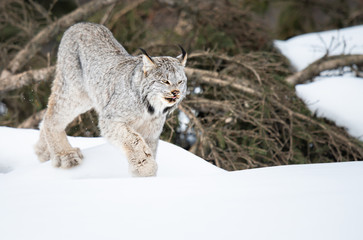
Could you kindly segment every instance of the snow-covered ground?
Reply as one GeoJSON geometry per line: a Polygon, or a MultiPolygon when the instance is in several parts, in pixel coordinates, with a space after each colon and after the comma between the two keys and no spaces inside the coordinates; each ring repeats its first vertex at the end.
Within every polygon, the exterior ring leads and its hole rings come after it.
{"type": "Polygon", "coordinates": [[[8,240],[23,239],[85,239],[89,240],[96,239],[184,239],[268,239],[273,240],[310,239],[363,239],[363,162],[354,162],[276,167],[230,172],[219,169],[196,156],[172,144],[161,142],[158,154],[159,172],[158,177],[148,178],[133,178],[128,175],[126,161],[123,153],[98,138],[70,138],[71,142],[83,150],[85,157],[84,162],[79,166],[71,170],[54,169],[49,162],[40,164],[31,149],[38,136],[38,131],[0,127],[0,164],[0,239],[8,240]]]}
{"type": "MultiPolygon", "coordinates": [[[[313,82],[296,86],[297,95],[307,104],[308,108],[318,116],[326,118],[333,121],[339,126],[346,128],[351,135],[363,141],[363,79],[358,77],[354,77],[352,73],[346,73],[341,76],[331,77],[331,71],[322,76],[316,77],[313,82]]],[[[311,33],[298,36],[285,41],[276,40],[274,44],[289,60],[294,67],[298,70],[302,70],[310,64],[322,57],[328,52],[328,55],[351,54],[363,54],[363,26],[356,26],[338,30],[333,30],[316,33],[311,33]]]]}
{"type": "MultiPolygon", "coordinates": [[[[363,240],[363,162],[331,163],[274,167],[230,172],[219,169],[200,158],[174,145],[161,141],[157,158],[159,166],[158,176],[150,178],[133,178],[128,175],[126,159],[122,152],[107,143],[101,138],[81,138],[69,137],[71,144],[81,148],[85,157],[83,163],[75,168],[67,170],[53,168],[49,162],[43,163],[38,162],[32,148],[38,137],[39,131],[0,127],[0,240],[46,239],[59,240],[88,239],[141,239],[170,240],[233,239],[306,240],[337,239],[363,240]]],[[[297,92],[306,102],[311,110],[329,118],[348,128],[351,134],[358,137],[363,135],[363,117],[361,105],[363,94],[362,78],[346,77],[318,78],[313,83],[296,86],[297,92]]],[[[287,55],[295,66],[305,66],[325,53],[322,47],[330,45],[328,32],[305,35],[283,42],[279,42],[279,46],[289,50],[291,54],[287,55]]],[[[329,33],[346,41],[345,53],[363,53],[349,45],[352,41],[354,46],[361,46],[363,32],[362,27],[356,27],[351,35],[345,35],[346,30],[329,33]]]]}
{"type": "Polygon", "coordinates": [[[363,26],[356,26],[342,29],[332,30],[314,33],[303,34],[289,39],[285,41],[275,39],[274,44],[281,52],[284,55],[288,58],[294,68],[299,71],[307,67],[311,63],[317,60],[327,54],[330,56],[344,54],[362,54],[363,50],[363,26]]]}

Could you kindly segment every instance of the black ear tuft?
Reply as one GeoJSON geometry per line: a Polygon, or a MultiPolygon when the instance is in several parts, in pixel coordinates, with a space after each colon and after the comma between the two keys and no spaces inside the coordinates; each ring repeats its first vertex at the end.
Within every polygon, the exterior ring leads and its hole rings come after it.
{"type": "Polygon", "coordinates": [[[181,65],[184,66],[186,65],[187,58],[187,54],[186,52],[181,45],[178,45],[182,52],[182,54],[178,56],[177,57],[178,61],[179,60],[181,65]]]}
{"type": "Polygon", "coordinates": [[[141,52],[146,56],[147,56],[147,57],[151,62],[155,64],[153,60],[144,49],[140,48],[141,52]]]}
{"type": "Polygon", "coordinates": [[[186,52],[181,45],[178,45],[182,52],[182,59],[184,59],[186,55],[186,52]]]}

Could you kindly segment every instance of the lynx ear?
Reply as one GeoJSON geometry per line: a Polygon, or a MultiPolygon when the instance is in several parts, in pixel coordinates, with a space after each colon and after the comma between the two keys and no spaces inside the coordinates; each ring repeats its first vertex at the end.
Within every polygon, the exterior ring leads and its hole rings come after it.
{"type": "Polygon", "coordinates": [[[182,45],[178,45],[182,52],[182,54],[178,56],[177,57],[177,58],[180,62],[182,66],[185,66],[187,61],[187,54],[185,50],[180,46],[182,45]]]}
{"type": "Polygon", "coordinates": [[[145,74],[153,68],[157,66],[156,65],[154,61],[152,59],[147,53],[144,49],[140,48],[141,52],[142,50],[143,56],[143,68],[144,74],[145,74]]]}

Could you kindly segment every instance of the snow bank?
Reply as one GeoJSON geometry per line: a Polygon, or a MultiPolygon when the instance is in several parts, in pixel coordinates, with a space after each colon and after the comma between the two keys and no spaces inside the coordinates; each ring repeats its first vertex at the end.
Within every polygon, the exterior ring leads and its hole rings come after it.
{"type": "Polygon", "coordinates": [[[305,34],[294,37],[285,41],[277,40],[274,41],[274,45],[288,58],[294,68],[299,71],[307,67],[311,63],[324,56],[328,52],[329,56],[344,54],[363,54],[363,26],[356,26],[348,28],[305,34]]]}
{"type": "Polygon", "coordinates": [[[363,141],[363,110],[362,106],[363,100],[363,79],[351,77],[320,77],[315,79],[316,81],[312,83],[297,85],[296,88],[297,95],[303,100],[311,111],[317,114],[317,116],[326,118],[334,121],[339,126],[347,128],[349,134],[363,141]]]}
{"type": "MultiPolygon", "coordinates": [[[[332,77],[326,75],[322,77],[316,77],[314,82],[295,86],[297,94],[303,100],[311,111],[318,114],[317,116],[324,117],[335,122],[339,126],[346,128],[349,134],[363,141],[363,110],[362,106],[363,100],[363,79],[348,74],[332,77]]],[[[329,50],[329,55],[348,54],[363,54],[363,26],[356,26],[338,30],[334,30],[300,35],[285,41],[274,41],[275,46],[288,58],[292,65],[298,70],[302,70],[310,64],[325,55],[329,50]]]]}
{"type": "Polygon", "coordinates": [[[338,163],[274,167],[232,172],[223,171],[188,152],[171,144],[161,142],[157,160],[160,168],[158,176],[151,178],[133,178],[128,176],[126,162],[122,153],[100,139],[82,138],[70,138],[76,145],[80,146],[85,154],[84,162],[74,169],[66,170],[52,168],[49,163],[38,163],[32,151],[32,147],[38,135],[38,131],[0,127],[0,164],[9,170],[0,175],[0,239],[8,240],[23,239],[89,239],[169,239],[268,239],[273,240],[310,239],[363,239],[363,207],[363,162],[338,163]]]}
{"type": "MultiPolygon", "coordinates": [[[[0,149],[4,149],[0,154],[0,173],[8,173],[7,177],[15,176],[24,178],[26,174],[31,178],[44,179],[42,180],[51,179],[59,177],[64,178],[73,178],[77,179],[84,178],[102,178],[129,177],[128,168],[126,157],[122,151],[109,144],[102,138],[67,137],[72,145],[80,148],[85,157],[82,166],[77,167],[67,170],[53,168],[50,162],[40,164],[35,156],[33,148],[38,138],[38,131],[29,129],[21,130],[4,127],[0,127],[1,137],[0,144],[0,149]]],[[[220,169],[189,152],[175,145],[160,140],[157,156],[157,160],[159,164],[158,176],[187,176],[209,174],[224,172],[224,170],[220,169]]]]}

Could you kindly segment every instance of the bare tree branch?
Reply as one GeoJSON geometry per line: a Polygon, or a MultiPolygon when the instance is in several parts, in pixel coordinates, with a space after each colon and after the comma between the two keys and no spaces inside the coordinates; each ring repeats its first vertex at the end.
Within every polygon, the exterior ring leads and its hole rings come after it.
{"type": "Polygon", "coordinates": [[[18,128],[29,128],[31,129],[38,128],[39,123],[41,122],[46,111],[46,109],[44,109],[40,111],[35,113],[25,120],[20,124],[19,123],[18,128]]]}
{"type": "Polygon", "coordinates": [[[106,10],[104,15],[100,21],[100,24],[104,25],[105,23],[109,21],[112,11],[115,8],[116,4],[117,3],[114,3],[110,5],[106,10]]]}
{"type": "Polygon", "coordinates": [[[203,82],[205,83],[222,86],[230,86],[235,89],[242,91],[249,94],[257,96],[261,96],[261,94],[252,88],[243,85],[237,82],[239,80],[243,82],[243,79],[240,79],[234,78],[227,76],[221,76],[216,72],[215,72],[204,70],[195,69],[187,67],[185,69],[186,74],[190,76],[194,75],[194,74],[198,75],[198,79],[203,82]],[[227,79],[225,80],[221,79],[223,78],[227,79]]]}
{"type": "Polygon", "coordinates": [[[119,12],[110,20],[110,24],[108,26],[110,29],[113,28],[113,27],[119,19],[121,17],[127,13],[135,8],[142,3],[146,1],[147,0],[134,0],[127,6],[119,12]]]}
{"type": "Polygon", "coordinates": [[[262,84],[262,80],[260,76],[254,68],[248,64],[242,61],[236,57],[231,57],[224,54],[219,54],[208,52],[197,52],[189,55],[188,58],[203,57],[201,56],[208,57],[215,57],[226,61],[233,62],[248,69],[249,70],[254,74],[260,85],[262,84]]]}
{"type": "Polygon", "coordinates": [[[330,70],[345,66],[356,64],[363,64],[363,55],[340,55],[336,56],[325,57],[316,61],[312,63],[307,67],[303,70],[296,73],[285,79],[289,84],[294,85],[303,83],[309,80],[315,76],[317,76],[322,72],[326,70],[330,70]]]}
{"type": "Polygon", "coordinates": [[[60,30],[63,30],[70,26],[76,22],[84,19],[88,16],[94,13],[99,9],[119,1],[121,0],[95,0],[81,6],[72,12],[62,17],[56,21],[49,25],[41,31],[29,41],[25,47],[15,55],[15,56],[10,62],[1,75],[1,79],[8,74],[9,71],[12,74],[16,73],[20,69],[40,50],[41,46],[47,42],[53,37],[58,34],[60,30]]]}
{"type": "Polygon", "coordinates": [[[24,86],[29,84],[47,80],[51,78],[53,75],[55,70],[55,66],[51,66],[53,67],[49,67],[35,70],[31,70],[15,75],[2,79],[1,78],[0,85],[0,92],[8,91],[12,90],[17,89],[24,86]]]}

